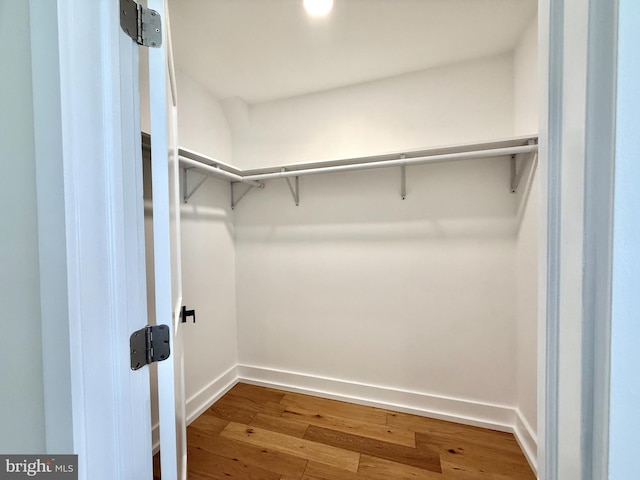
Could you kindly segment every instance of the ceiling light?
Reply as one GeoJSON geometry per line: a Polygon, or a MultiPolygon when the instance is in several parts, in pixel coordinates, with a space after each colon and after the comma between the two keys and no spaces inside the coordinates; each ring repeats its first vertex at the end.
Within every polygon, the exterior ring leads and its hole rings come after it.
{"type": "Polygon", "coordinates": [[[333,6],[333,0],[304,0],[304,6],[306,10],[310,15],[315,16],[323,16],[329,13],[333,6]]]}

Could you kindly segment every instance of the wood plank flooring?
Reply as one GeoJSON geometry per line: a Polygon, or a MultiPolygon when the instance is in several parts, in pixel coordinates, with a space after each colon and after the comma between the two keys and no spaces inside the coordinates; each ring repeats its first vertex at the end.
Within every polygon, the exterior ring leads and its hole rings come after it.
{"type": "MultiPolygon", "coordinates": [[[[237,385],[188,427],[187,431],[189,480],[233,479],[246,480],[518,480],[536,480],[513,435],[499,432],[369,407],[249,385],[241,383],[237,385]]],[[[160,475],[157,455],[154,462],[154,476],[160,475]]]]}

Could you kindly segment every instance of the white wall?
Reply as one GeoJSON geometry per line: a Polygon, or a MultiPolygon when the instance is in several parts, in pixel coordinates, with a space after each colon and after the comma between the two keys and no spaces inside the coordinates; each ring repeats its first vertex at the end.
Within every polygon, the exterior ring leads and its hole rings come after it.
{"type": "MultiPolygon", "coordinates": [[[[251,192],[236,210],[236,239],[239,353],[241,364],[367,384],[482,403],[514,406],[516,398],[515,365],[515,263],[516,197],[508,193],[509,165],[505,158],[408,168],[408,199],[401,201],[399,170],[366,171],[301,178],[301,205],[295,208],[284,180],[270,181],[263,191],[251,192]]],[[[392,150],[513,136],[514,121],[512,56],[505,55],[343,89],[250,107],[250,126],[235,135],[234,161],[246,167],[375,153],[392,150]]]]}
{"type": "MultiPolygon", "coordinates": [[[[198,83],[180,71],[176,70],[176,81],[178,88],[178,111],[179,145],[224,162],[232,162],[232,145],[231,130],[220,101],[217,97],[206,90],[198,83]]],[[[143,132],[150,134],[149,111],[148,74],[148,53],[146,49],[140,49],[140,91],[141,113],[141,128],[143,132]]]]}
{"type": "Polygon", "coordinates": [[[514,134],[519,135],[525,135],[538,133],[539,125],[539,99],[540,83],[538,63],[538,22],[536,17],[528,25],[514,53],[514,69],[513,73],[514,85],[514,134]]]}
{"type": "Polygon", "coordinates": [[[530,449],[529,459],[536,459],[537,425],[537,387],[538,373],[537,366],[538,288],[538,257],[539,253],[538,236],[540,219],[539,214],[540,193],[539,176],[536,171],[531,171],[531,163],[522,166],[528,169],[521,182],[520,189],[526,192],[521,199],[519,225],[516,241],[516,259],[515,263],[516,289],[516,317],[517,325],[516,348],[516,383],[517,389],[516,402],[521,418],[523,434],[528,433],[529,444],[523,446],[530,449]]]}
{"type": "Polygon", "coordinates": [[[175,75],[178,86],[178,105],[179,141],[180,145],[194,151],[199,152],[224,162],[232,162],[232,146],[231,131],[219,99],[207,91],[199,84],[178,70],[175,75]]]}
{"type": "Polygon", "coordinates": [[[481,59],[320,93],[249,106],[247,115],[243,122],[239,102],[225,106],[232,123],[234,138],[234,163],[242,168],[251,168],[357,156],[508,137],[513,135],[513,63],[510,53],[499,56],[481,59]]]}
{"type": "Polygon", "coordinates": [[[270,182],[264,190],[246,197],[236,214],[238,312],[240,362],[244,364],[484,402],[512,405],[515,399],[514,324],[514,201],[507,188],[508,164],[504,159],[409,168],[409,194],[405,201],[400,200],[398,172],[370,171],[301,178],[301,207],[295,207],[284,182],[270,182]]]}
{"type": "MultiPolygon", "coordinates": [[[[519,225],[516,243],[516,292],[517,346],[516,364],[517,368],[517,405],[525,431],[528,430],[532,441],[523,447],[531,449],[529,458],[536,458],[535,444],[537,427],[537,326],[538,304],[538,257],[539,205],[540,199],[538,177],[530,160],[518,166],[526,171],[522,178],[517,196],[519,207],[518,215],[519,225]]],[[[514,117],[515,133],[519,136],[539,132],[539,118],[538,111],[539,101],[538,50],[537,19],[534,19],[526,29],[520,42],[514,53],[514,117]]]]}
{"type": "Polygon", "coordinates": [[[3,99],[0,111],[0,157],[4,171],[0,178],[0,216],[3,225],[0,231],[0,279],[3,342],[0,369],[1,392],[0,397],[0,451],[4,453],[41,453],[45,451],[45,432],[42,363],[36,186],[31,77],[29,2],[13,0],[0,0],[0,56],[3,62],[3,74],[0,78],[0,91],[3,99]]]}
{"type": "MultiPolygon", "coordinates": [[[[215,380],[237,364],[238,358],[236,319],[236,303],[234,225],[234,214],[230,207],[229,184],[222,180],[208,179],[181,209],[182,275],[184,304],[190,309],[196,309],[197,320],[195,324],[189,323],[184,325],[185,353],[185,380],[188,418],[209,399],[208,394],[217,393],[215,380]]],[[[192,174],[193,180],[190,184],[195,183],[197,174],[192,174]]]]}

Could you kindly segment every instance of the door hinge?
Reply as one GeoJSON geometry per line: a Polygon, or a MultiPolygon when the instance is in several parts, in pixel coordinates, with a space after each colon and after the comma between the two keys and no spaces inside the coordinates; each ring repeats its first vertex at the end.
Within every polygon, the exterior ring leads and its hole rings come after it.
{"type": "Polygon", "coordinates": [[[151,47],[160,47],[162,44],[162,32],[161,15],[156,11],[145,7],[132,0],[120,0],[120,22],[122,30],[130,37],[140,45],[151,47]]]}
{"type": "Polygon", "coordinates": [[[148,364],[165,360],[170,357],[170,340],[169,336],[170,332],[168,325],[160,325],[156,326],[147,326],[133,333],[130,338],[131,369],[135,370],[139,369],[148,364]]]}

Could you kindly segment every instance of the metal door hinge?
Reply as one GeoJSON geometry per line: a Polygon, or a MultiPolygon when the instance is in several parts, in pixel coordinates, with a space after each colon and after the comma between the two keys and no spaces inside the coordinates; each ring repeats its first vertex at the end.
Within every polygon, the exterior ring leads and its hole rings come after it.
{"type": "Polygon", "coordinates": [[[162,44],[162,33],[161,16],[157,11],[147,8],[137,3],[133,0],[120,0],[120,22],[122,30],[130,37],[140,45],[151,47],[160,47],[162,44]]]}
{"type": "Polygon", "coordinates": [[[147,326],[133,333],[130,338],[131,368],[133,370],[139,369],[148,364],[165,360],[170,357],[170,349],[169,328],[166,324],[156,326],[147,326]]]}

